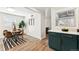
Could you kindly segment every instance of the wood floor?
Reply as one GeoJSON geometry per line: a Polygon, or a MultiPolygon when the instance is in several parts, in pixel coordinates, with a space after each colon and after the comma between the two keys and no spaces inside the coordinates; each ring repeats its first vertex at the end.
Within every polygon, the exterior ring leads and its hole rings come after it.
{"type": "Polygon", "coordinates": [[[8,50],[11,51],[54,51],[54,50],[49,48],[48,45],[48,40],[46,39],[41,40],[34,38],[30,36],[25,36],[25,38],[23,38],[27,41],[25,43],[18,45],[8,50]]]}

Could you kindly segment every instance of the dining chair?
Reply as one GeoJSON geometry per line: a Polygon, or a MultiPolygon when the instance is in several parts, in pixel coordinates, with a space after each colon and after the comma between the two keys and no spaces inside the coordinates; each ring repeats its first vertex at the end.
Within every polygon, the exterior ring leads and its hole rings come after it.
{"type": "Polygon", "coordinates": [[[4,30],[3,33],[4,37],[3,42],[4,44],[5,50],[9,50],[8,49],[16,46],[13,41],[12,38],[13,37],[11,32],[7,30],[4,30]]]}

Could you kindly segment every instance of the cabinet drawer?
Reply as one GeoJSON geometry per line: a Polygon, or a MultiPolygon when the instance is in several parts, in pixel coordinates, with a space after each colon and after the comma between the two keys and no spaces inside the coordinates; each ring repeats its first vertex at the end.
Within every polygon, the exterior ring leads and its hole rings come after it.
{"type": "Polygon", "coordinates": [[[52,32],[53,33],[49,32],[49,34],[48,32],[49,36],[58,37],[62,34],[58,33],[52,32]]]}
{"type": "Polygon", "coordinates": [[[77,37],[76,35],[67,34],[63,34],[62,37],[65,38],[63,37],[74,39],[78,38],[77,37]]]}

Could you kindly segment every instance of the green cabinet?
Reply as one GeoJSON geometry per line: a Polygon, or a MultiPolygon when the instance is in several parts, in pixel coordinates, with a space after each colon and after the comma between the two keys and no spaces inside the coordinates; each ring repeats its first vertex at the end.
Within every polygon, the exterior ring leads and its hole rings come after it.
{"type": "Polygon", "coordinates": [[[78,49],[79,47],[79,43],[78,45],[79,40],[79,36],[77,40],[77,35],[68,34],[62,33],[53,32],[49,32],[48,34],[49,46],[50,48],[60,51],[60,50],[63,51],[74,51],[78,49]]]}
{"type": "Polygon", "coordinates": [[[79,51],[79,36],[77,36],[78,40],[77,39],[77,44],[78,46],[77,47],[79,51]]]}
{"type": "Polygon", "coordinates": [[[54,49],[57,50],[61,50],[61,43],[60,38],[60,34],[56,33],[49,33],[49,47],[54,49]]]}
{"type": "Polygon", "coordinates": [[[62,40],[62,44],[61,47],[62,45],[62,50],[65,51],[73,51],[77,50],[77,36],[76,35],[68,34],[63,34],[61,40],[62,40]]]}

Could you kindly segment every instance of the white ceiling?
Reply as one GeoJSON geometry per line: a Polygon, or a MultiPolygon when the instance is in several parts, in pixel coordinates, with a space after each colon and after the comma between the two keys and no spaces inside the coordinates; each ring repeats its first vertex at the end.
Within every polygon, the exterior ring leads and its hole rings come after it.
{"type": "Polygon", "coordinates": [[[51,8],[49,7],[32,7],[38,10],[42,13],[45,14],[47,14],[47,17],[50,17],[51,15],[51,8]],[[47,9],[47,12],[46,11],[47,9]],[[46,12],[46,13],[45,13],[45,12],[46,12]]]}
{"type": "Polygon", "coordinates": [[[46,9],[51,9],[52,8],[56,10],[63,8],[65,7],[32,7],[40,11],[41,12],[45,12],[46,9]]]}
{"type": "Polygon", "coordinates": [[[32,7],[38,10],[42,13],[45,13],[45,10],[51,8],[49,7],[32,7]]]}
{"type": "MultiPolygon", "coordinates": [[[[44,14],[48,17],[51,17],[51,8],[57,10],[61,9],[62,8],[64,7],[12,7],[13,9],[18,10],[17,12],[16,11],[14,12],[13,13],[16,13],[18,12],[18,15],[20,13],[25,14],[25,12],[29,12],[29,10],[35,12],[43,13],[44,14]],[[46,13],[46,11],[47,11],[47,12],[46,13]]],[[[3,10],[6,12],[9,12],[7,11],[5,9],[7,8],[0,8],[1,11],[3,11],[3,10]]],[[[12,13],[12,12],[10,12],[8,13],[12,13]]]]}

